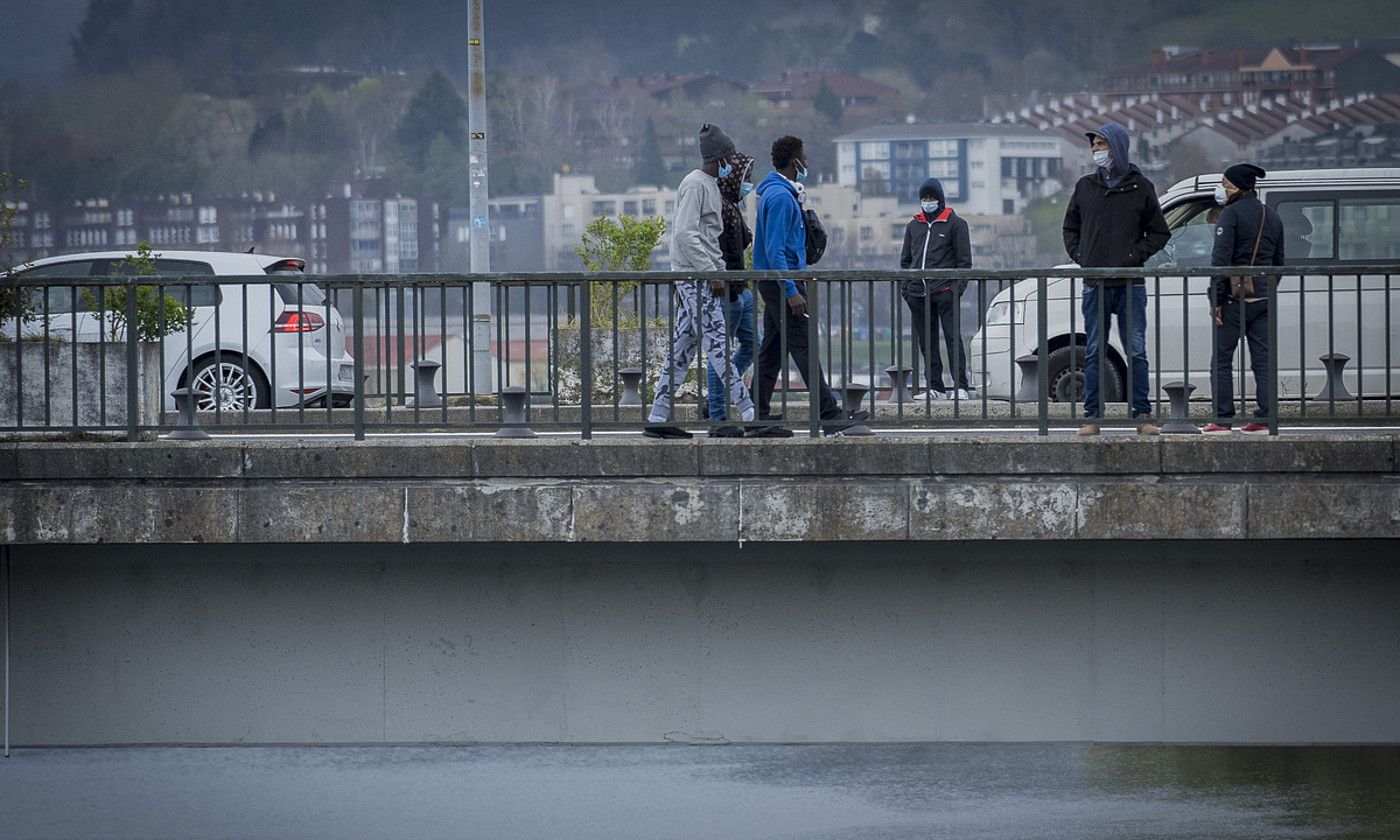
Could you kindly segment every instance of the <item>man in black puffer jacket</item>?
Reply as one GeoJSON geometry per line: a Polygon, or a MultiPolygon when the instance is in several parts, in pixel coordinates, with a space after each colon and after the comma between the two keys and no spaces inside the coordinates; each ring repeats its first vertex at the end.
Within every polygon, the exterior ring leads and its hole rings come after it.
{"type": "MultiPolygon", "coordinates": [[[[958,316],[960,301],[968,281],[938,281],[920,277],[901,282],[901,291],[909,310],[919,350],[926,362],[929,389],[936,400],[946,398],[942,364],[937,346],[941,327],[953,381],[954,397],[968,399],[969,383],[958,316]]],[[[921,212],[910,221],[906,229],[900,263],[901,269],[921,270],[926,269],[970,268],[972,264],[969,228],[966,222],[947,207],[944,190],[939,180],[930,177],[920,187],[921,212]]]]}
{"type": "MultiPolygon", "coordinates": [[[[1069,257],[1082,267],[1138,268],[1165,246],[1171,236],[1151,181],[1130,161],[1128,129],[1116,123],[1108,123],[1096,132],[1087,133],[1097,171],[1078,180],[1063,222],[1064,244],[1069,257]]],[[[1147,295],[1143,279],[1085,279],[1081,308],[1086,334],[1084,373],[1085,385],[1084,423],[1079,435],[1090,436],[1099,434],[1101,345],[1108,319],[1116,316],[1121,345],[1130,354],[1131,410],[1140,434],[1155,435],[1161,431],[1151,420],[1145,331],[1147,295]]]]}

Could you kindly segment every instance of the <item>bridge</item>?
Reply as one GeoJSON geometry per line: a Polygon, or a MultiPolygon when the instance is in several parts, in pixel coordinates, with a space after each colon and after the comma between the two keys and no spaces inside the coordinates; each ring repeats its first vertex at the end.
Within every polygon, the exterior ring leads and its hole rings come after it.
{"type": "MultiPolygon", "coordinates": [[[[1071,366],[1052,379],[1073,385],[1076,332],[1051,350],[1051,307],[1076,308],[1072,283],[1002,310],[1006,336],[970,344],[980,380],[1005,363],[1007,398],[936,402],[923,393],[893,285],[904,275],[809,274],[815,352],[809,370],[786,370],[777,400],[798,438],[647,441],[637,436],[645,395],[674,324],[667,275],[316,279],[330,297],[280,291],[286,328],[263,368],[239,305],[274,295],[259,278],[41,278],[40,292],[143,283],[219,286],[226,314],[151,341],[82,334],[92,313],[38,314],[21,341],[1,344],[0,461],[0,544],[6,575],[6,728],[15,745],[291,743],[1041,741],[1312,743],[1400,741],[1400,473],[1400,431],[1393,420],[1391,325],[1374,328],[1394,293],[1383,267],[1261,268],[1322,290],[1329,319],[1271,369],[1267,436],[1123,435],[1127,407],[1110,400],[1104,436],[1078,439],[1079,406],[1051,387],[1051,353],[1071,366]],[[826,437],[810,413],[818,359],[840,384],[847,409],[871,411],[863,436],[826,437]],[[210,412],[195,412],[196,369],[229,372],[210,412]],[[161,404],[163,386],[181,386],[179,416],[161,404]],[[72,343],[51,340],[65,321],[72,343]]],[[[1169,353],[1162,312],[1196,318],[1179,274],[1142,269],[1158,307],[1152,325],[1154,413],[1185,433],[1211,415],[1194,344],[1169,353]]],[[[1012,274],[975,277],[979,314],[1012,274]]],[[[688,393],[674,416],[692,429],[708,427],[688,393]]],[[[1048,270],[1032,287],[1072,275],[1048,270]]]]}
{"type": "Polygon", "coordinates": [[[465,435],[344,440],[241,438],[182,443],[9,443],[0,448],[0,524],[10,565],[11,717],[15,744],[526,742],[1078,741],[1391,742],[1400,739],[1400,626],[1393,613],[1400,592],[1398,435],[1353,432],[1243,440],[891,435],[870,439],[649,442],[622,439],[513,441],[465,435]]]}

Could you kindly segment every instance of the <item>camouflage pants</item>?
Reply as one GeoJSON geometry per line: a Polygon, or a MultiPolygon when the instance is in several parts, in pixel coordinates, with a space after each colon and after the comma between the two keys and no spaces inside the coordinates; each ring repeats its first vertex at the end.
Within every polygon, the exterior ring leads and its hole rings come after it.
{"type": "Polygon", "coordinates": [[[674,338],[669,357],[655,387],[655,398],[648,418],[649,422],[660,423],[670,420],[674,392],[684,380],[695,354],[697,344],[701,344],[710,365],[717,371],[722,371],[721,379],[728,384],[728,401],[738,409],[743,419],[753,419],[754,406],[748,390],[726,351],[727,331],[722,301],[711,293],[706,282],[676,282],[677,308],[674,338]]]}

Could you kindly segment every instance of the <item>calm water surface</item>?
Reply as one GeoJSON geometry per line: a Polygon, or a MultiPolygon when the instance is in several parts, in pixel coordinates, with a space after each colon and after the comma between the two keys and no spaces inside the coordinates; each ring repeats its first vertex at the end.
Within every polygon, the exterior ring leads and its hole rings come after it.
{"type": "Polygon", "coordinates": [[[0,838],[41,838],[932,838],[1069,840],[1159,838],[1317,838],[1395,840],[1400,837],[1400,747],[1207,747],[935,744],[923,745],[516,747],[161,748],[22,750],[0,765],[0,838]]]}

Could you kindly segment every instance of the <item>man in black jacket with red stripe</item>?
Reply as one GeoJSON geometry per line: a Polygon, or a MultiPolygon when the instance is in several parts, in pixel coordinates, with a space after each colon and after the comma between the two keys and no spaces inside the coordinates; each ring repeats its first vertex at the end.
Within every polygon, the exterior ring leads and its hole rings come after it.
{"type": "MultiPolygon", "coordinates": [[[[901,292],[909,309],[919,349],[926,362],[929,388],[934,399],[946,399],[942,364],[937,347],[941,327],[953,381],[954,395],[962,400],[968,398],[969,383],[958,316],[961,298],[968,281],[936,281],[921,277],[901,282],[901,292]]],[[[920,187],[921,211],[907,225],[899,267],[912,270],[963,268],[972,267],[969,227],[947,204],[940,180],[929,178],[920,187]]]]}

